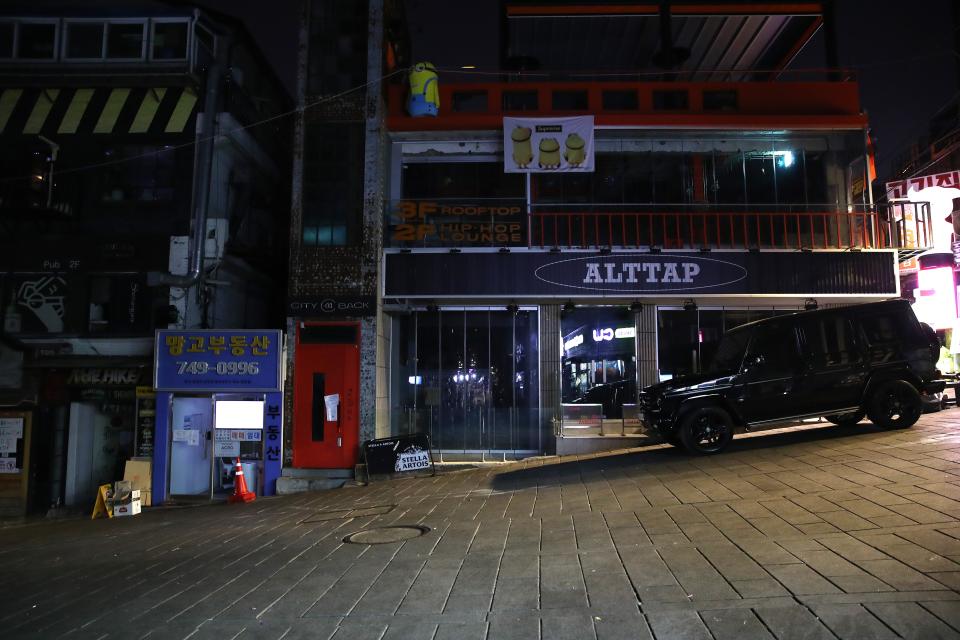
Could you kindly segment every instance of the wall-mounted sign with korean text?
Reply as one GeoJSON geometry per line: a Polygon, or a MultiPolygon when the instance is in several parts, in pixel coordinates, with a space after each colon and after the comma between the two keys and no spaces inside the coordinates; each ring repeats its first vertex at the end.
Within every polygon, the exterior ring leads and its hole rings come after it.
{"type": "Polygon", "coordinates": [[[512,173],[594,172],[594,116],[577,116],[565,118],[527,118],[505,117],[503,123],[504,172],[512,173]]]}
{"type": "MultiPolygon", "coordinates": [[[[960,197],[960,171],[955,171],[919,176],[897,181],[886,182],[887,199],[894,204],[893,215],[903,230],[902,246],[906,248],[928,248],[929,253],[950,253],[953,230],[952,215],[954,198],[960,197]],[[929,220],[916,220],[923,212],[912,206],[898,203],[929,203],[929,220]],[[920,236],[925,229],[929,237],[926,241],[920,236]]],[[[919,262],[915,256],[899,264],[900,274],[913,273],[919,271],[919,262]]]]}
{"type": "Polygon", "coordinates": [[[0,473],[19,473],[23,465],[24,418],[0,418],[0,473]]]}
{"type": "Polygon", "coordinates": [[[522,199],[497,198],[488,200],[398,200],[390,203],[387,219],[386,245],[394,247],[441,246],[526,246],[526,202],[522,199]]]}
{"type": "Polygon", "coordinates": [[[277,391],[281,389],[281,366],[282,336],[279,330],[159,330],[156,335],[155,353],[156,389],[162,391],[277,391]]]}

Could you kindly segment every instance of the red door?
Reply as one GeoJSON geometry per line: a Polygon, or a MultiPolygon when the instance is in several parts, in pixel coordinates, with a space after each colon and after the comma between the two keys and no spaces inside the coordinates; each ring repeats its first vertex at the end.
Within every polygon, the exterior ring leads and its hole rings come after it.
{"type": "Polygon", "coordinates": [[[357,463],[359,450],[359,325],[355,323],[333,323],[311,324],[302,323],[298,326],[294,368],[293,436],[293,466],[301,468],[349,469],[357,463]],[[338,420],[326,420],[324,396],[339,394],[338,420]]]}

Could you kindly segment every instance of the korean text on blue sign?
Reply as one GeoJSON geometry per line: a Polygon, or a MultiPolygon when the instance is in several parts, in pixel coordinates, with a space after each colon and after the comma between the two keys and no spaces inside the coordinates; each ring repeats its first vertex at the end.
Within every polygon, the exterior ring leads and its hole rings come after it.
{"type": "Polygon", "coordinates": [[[279,391],[281,382],[280,373],[282,344],[281,332],[277,330],[161,330],[157,332],[155,348],[156,388],[162,391],[279,391]]]}

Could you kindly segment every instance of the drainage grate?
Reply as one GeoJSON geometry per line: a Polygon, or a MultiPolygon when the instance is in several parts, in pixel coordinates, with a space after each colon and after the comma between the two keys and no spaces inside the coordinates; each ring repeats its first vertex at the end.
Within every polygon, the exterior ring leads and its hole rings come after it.
{"type": "Polygon", "coordinates": [[[346,509],[323,511],[319,511],[299,523],[318,523],[332,520],[381,515],[387,514],[394,509],[396,505],[384,505],[350,509],[346,509]]]}
{"type": "Polygon", "coordinates": [[[421,536],[429,532],[431,527],[420,525],[400,525],[398,526],[390,526],[358,531],[347,536],[342,541],[346,543],[365,544],[383,544],[403,541],[421,536]]]}

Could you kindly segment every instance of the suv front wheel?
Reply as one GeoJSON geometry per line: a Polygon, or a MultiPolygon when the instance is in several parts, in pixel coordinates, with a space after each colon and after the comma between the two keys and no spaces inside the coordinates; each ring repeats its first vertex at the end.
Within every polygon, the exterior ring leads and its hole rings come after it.
{"type": "Polygon", "coordinates": [[[679,430],[682,443],[688,452],[698,454],[710,454],[719,452],[727,446],[733,437],[733,425],[730,415],[720,407],[704,406],[693,410],[682,419],[679,430]]]}
{"type": "Polygon", "coordinates": [[[874,424],[884,428],[907,428],[916,423],[922,412],[922,402],[919,392],[909,383],[903,380],[891,380],[882,383],[871,393],[868,403],[867,415],[874,424]]]}

